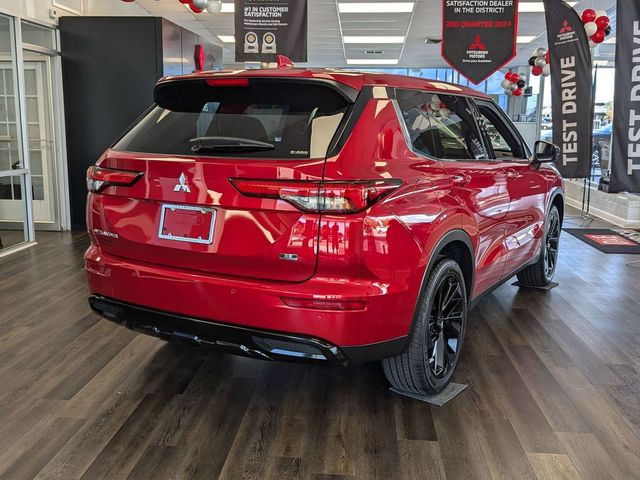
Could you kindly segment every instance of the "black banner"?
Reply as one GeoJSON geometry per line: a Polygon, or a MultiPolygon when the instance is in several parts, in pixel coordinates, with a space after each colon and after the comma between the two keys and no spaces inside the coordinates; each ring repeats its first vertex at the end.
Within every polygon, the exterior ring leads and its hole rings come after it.
{"type": "Polygon", "coordinates": [[[614,193],[625,191],[630,192],[640,192],[640,3],[626,0],[618,0],[616,20],[617,24],[617,33],[615,65],[616,69],[613,127],[613,139],[611,161],[611,174],[609,192],[614,193]]]}
{"type": "Polygon", "coordinates": [[[485,80],[515,57],[518,22],[518,0],[443,0],[442,42],[441,55],[449,65],[474,84],[478,84],[485,80]]]}
{"type": "Polygon", "coordinates": [[[561,155],[556,165],[565,178],[585,178],[590,176],[592,157],[592,128],[593,124],[592,101],[592,62],[589,41],[580,17],[574,9],[562,0],[544,0],[548,41],[550,53],[553,126],[553,142],[560,147],[561,155]]]}
{"type": "Polygon", "coordinates": [[[278,54],[288,56],[292,61],[307,62],[307,0],[235,0],[235,39],[236,61],[241,62],[275,62],[278,54]]]}

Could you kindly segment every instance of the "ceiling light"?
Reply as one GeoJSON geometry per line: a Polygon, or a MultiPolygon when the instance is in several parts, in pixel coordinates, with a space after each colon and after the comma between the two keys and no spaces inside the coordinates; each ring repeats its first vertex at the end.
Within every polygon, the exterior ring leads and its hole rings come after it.
{"type": "Polygon", "coordinates": [[[404,43],[405,37],[403,36],[344,36],[343,40],[345,44],[400,44],[404,43]]]}
{"type": "Polygon", "coordinates": [[[414,2],[376,2],[362,3],[342,2],[338,4],[339,13],[412,13],[414,6],[414,2]]]}
{"type": "MultiPolygon", "coordinates": [[[[519,13],[545,13],[544,5],[542,2],[519,2],[519,13]]],[[[573,8],[578,2],[574,1],[572,2],[566,2],[573,8]]]]}
{"type": "Polygon", "coordinates": [[[350,65],[364,64],[371,65],[398,65],[398,59],[347,59],[347,64],[350,65]]]}
{"type": "Polygon", "coordinates": [[[235,41],[235,37],[232,35],[217,35],[220,40],[221,41],[225,43],[234,43],[235,41]]]}
{"type": "Polygon", "coordinates": [[[536,36],[517,36],[517,43],[529,43],[533,41],[533,40],[537,38],[536,36]]]}

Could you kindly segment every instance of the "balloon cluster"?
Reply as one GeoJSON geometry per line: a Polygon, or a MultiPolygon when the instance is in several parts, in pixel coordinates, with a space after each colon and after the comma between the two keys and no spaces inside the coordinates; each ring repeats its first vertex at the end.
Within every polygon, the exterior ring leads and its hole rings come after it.
{"type": "Polygon", "coordinates": [[[444,102],[442,102],[438,95],[433,94],[431,98],[430,102],[428,106],[426,106],[427,112],[431,115],[436,118],[449,118],[452,112],[448,108],[444,102]]]}
{"type": "Polygon", "coordinates": [[[581,17],[586,33],[590,40],[590,45],[592,49],[598,44],[602,43],[611,33],[612,31],[609,18],[606,11],[602,10],[587,9],[582,12],[581,17]]]}
{"type": "Polygon", "coordinates": [[[523,95],[526,87],[526,82],[519,74],[512,72],[507,72],[504,79],[501,84],[502,88],[505,90],[505,94],[518,97],[523,95]]]}
{"type": "MultiPolygon", "coordinates": [[[[202,13],[205,9],[210,13],[216,14],[221,12],[222,6],[222,0],[177,0],[181,3],[187,5],[190,10],[195,13],[202,13]]],[[[134,2],[136,0],[122,0],[123,2],[130,3],[134,2]]]]}
{"type": "Polygon", "coordinates": [[[550,59],[550,53],[546,48],[540,47],[534,50],[533,55],[528,62],[531,67],[532,67],[531,71],[532,75],[537,76],[541,75],[547,77],[551,74],[550,59]]]}

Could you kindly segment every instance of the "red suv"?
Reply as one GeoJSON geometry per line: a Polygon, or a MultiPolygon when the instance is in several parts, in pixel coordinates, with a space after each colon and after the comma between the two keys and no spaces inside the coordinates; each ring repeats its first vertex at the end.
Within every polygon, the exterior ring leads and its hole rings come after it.
{"type": "Polygon", "coordinates": [[[108,319],[149,335],[268,360],[301,360],[340,364],[382,359],[387,378],[395,387],[416,393],[434,393],[445,387],[453,375],[462,347],[469,309],[486,293],[514,275],[530,286],[549,284],[555,271],[564,203],[562,181],[552,162],[557,156],[557,147],[540,141],[533,155],[510,120],[486,95],[456,85],[401,76],[340,71],[286,68],[269,70],[211,72],[162,79],[155,88],[155,105],[88,170],[88,228],[92,244],[86,253],[91,308],[108,319]]]}

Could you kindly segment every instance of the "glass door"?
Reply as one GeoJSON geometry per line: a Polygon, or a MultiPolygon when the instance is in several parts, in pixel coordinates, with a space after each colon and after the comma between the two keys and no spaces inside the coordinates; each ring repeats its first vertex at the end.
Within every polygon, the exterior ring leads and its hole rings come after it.
{"type": "Polygon", "coordinates": [[[6,249],[24,242],[28,240],[30,236],[29,210],[30,206],[25,193],[28,189],[29,182],[28,173],[24,163],[23,146],[21,135],[18,94],[18,79],[16,65],[16,56],[14,22],[13,18],[0,15],[0,254],[6,249]]]}

